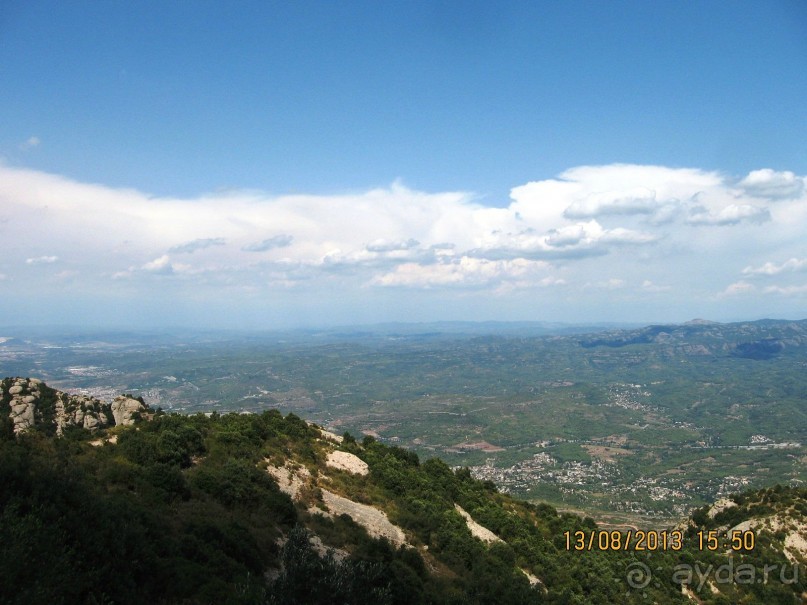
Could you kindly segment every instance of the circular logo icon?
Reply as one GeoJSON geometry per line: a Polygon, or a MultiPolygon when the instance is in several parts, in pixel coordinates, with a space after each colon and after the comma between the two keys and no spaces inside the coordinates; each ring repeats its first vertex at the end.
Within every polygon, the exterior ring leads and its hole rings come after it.
{"type": "Polygon", "coordinates": [[[649,567],[643,563],[639,562],[632,562],[627,569],[626,579],[628,584],[631,588],[640,590],[648,586],[652,579],[652,574],[649,567]]]}

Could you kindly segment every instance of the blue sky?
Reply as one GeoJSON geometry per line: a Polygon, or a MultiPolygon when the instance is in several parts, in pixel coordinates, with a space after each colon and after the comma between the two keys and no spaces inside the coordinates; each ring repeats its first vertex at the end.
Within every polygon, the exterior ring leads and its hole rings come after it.
{"type": "Polygon", "coordinates": [[[254,327],[444,319],[676,321],[702,316],[723,320],[769,316],[804,317],[807,306],[807,110],[807,6],[802,2],[287,2],[12,2],[0,6],[0,275],[2,289],[26,288],[35,300],[0,300],[1,323],[67,323],[144,326],[171,324],[254,327]]]}

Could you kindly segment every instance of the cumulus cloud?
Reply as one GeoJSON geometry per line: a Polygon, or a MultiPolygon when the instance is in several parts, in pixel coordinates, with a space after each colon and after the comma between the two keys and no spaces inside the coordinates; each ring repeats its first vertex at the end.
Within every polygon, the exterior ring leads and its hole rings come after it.
{"type": "Polygon", "coordinates": [[[805,191],[805,178],[796,176],[793,172],[787,171],[778,172],[767,168],[759,170],[752,171],[743,179],[739,182],[739,186],[746,194],[756,197],[777,200],[794,199],[800,197],[805,191]]]}
{"type": "Polygon", "coordinates": [[[168,254],[163,254],[162,256],[146,263],[139,270],[156,275],[176,275],[184,273],[188,273],[195,274],[204,273],[205,269],[198,269],[194,270],[193,266],[183,263],[173,262],[168,254]]]}
{"type": "Polygon", "coordinates": [[[645,244],[652,243],[658,240],[660,236],[655,234],[628,229],[626,228],[618,227],[616,228],[603,230],[600,241],[606,244],[624,245],[639,244],[645,244]]]}
{"type": "Polygon", "coordinates": [[[469,255],[480,258],[499,259],[526,258],[531,259],[579,259],[607,254],[610,247],[633,244],[637,245],[650,243],[656,240],[657,236],[624,228],[604,229],[595,219],[587,222],[563,226],[549,230],[543,234],[530,229],[515,233],[493,232],[486,240],[483,246],[469,251],[469,255]]]}
{"type": "Polygon", "coordinates": [[[658,210],[661,205],[656,199],[655,191],[640,188],[632,191],[600,193],[592,194],[581,200],[575,201],[563,211],[564,216],[571,219],[592,218],[602,215],[652,214],[658,210]]]}
{"type": "Polygon", "coordinates": [[[381,240],[357,250],[350,250],[334,249],[325,254],[321,261],[322,267],[329,272],[340,271],[359,271],[367,269],[386,269],[396,265],[408,262],[417,262],[421,264],[431,264],[441,257],[453,256],[453,250],[448,250],[430,247],[423,247],[415,240],[410,240],[403,242],[388,242],[381,240]]]}
{"type": "Polygon", "coordinates": [[[505,281],[542,286],[556,285],[564,283],[562,279],[544,275],[535,279],[529,279],[537,273],[545,273],[547,265],[541,262],[524,259],[504,260],[490,260],[463,256],[459,259],[424,266],[416,263],[407,263],[397,266],[393,271],[377,277],[373,280],[374,284],[386,286],[428,288],[437,287],[480,287],[500,284],[505,281]]]}
{"type": "Polygon", "coordinates": [[[786,272],[796,272],[807,271],[807,258],[797,259],[799,258],[790,258],[790,259],[778,265],[772,262],[767,262],[758,267],[748,266],[743,269],[742,273],[746,275],[758,275],[771,276],[786,272]]]}
{"type": "Polygon", "coordinates": [[[256,243],[252,243],[242,247],[242,251],[253,252],[263,252],[279,248],[290,246],[294,240],[293,236],[286,234],[279,234],[256,243]]]}
{"type": "Polygon", "coordinates": [[[26,258],[25,263],[29,265],[50,264],[54,263],[58,261],[58,256],[53,256],[43,255],[43,256],[31,258],[26,258]]]}
{"type": "MultiPolygon", "coordinates": [[[[0,165],[0,231],[4,244],[3,271],[12,279],[40,280],[44,292],[52,273],[25,269],[25,265],[46,265],[64,259],[75,274],[68,280],[87,291],[148,292],[149,281],[159,279],[166,289],[203,299],[212,292],[236,304],[244,292],[254,292],[262,302],[282,288],[306,292],[305,304],[327,299],[318,288],[354,292],[369,304],[394,286],[395,291],[498,292],[563,285],[547,291],[568,294],[568,309],[604,303],[608,288],[621,288],[620,297],[648,302],[647,292],[665,292],[669,308],[681,301],[715,299],[715,284],[731,283],[742,266],[742,277],[794,274],[805,269],[803,236],[807,231],[807,193],[795,186],[785,192],[784,182],[803,183],[803,178],[782,173],[739,180],[713,171],[632,165],[584,166],[512,188],[509,203],[485,207],[473,194],[459,191],[433,193],[413,190],[401,184],[349,194],[272,196],[258,192],[232,191],[187,199],[150,196],[141,192],[78,182],[56,175],[0,165]],[[778,183],[777,198],[771,185],[762,196],[761,181],[778,183]],[[643,275],[660,276],[658,283],[636,279],[643,275]],[[759,265],[760,259],[791,259],[759,265]]],[[[750,282],[732,283],[722,295],[764,293],[750,282]]],[[[778,288],[799,288],[783,279],[778,288]]]]}
{"type": "Polygon", "coordinates": [[[169,255],[164,255],[160,257],[144,264],[141,268],[145,271],[158,274],[173,274],[173,267],[171,263],[169,255]]]}
{"type": "MultiPolygon", "coordinates": [[[[645,233],[644,241],[662,238],[669,229],[677,229],[682,225],[702,227],[727,227],[768,222],[772,219],[771,211],[759,198],[736,186],[733,180],[719,173],[692,169],[675,169],[659,166],[618,165],[585,166],[567,170],[554,179],[532,182],[513,188],[511,209],[521,220],[534,228],[559,229],[575,221],[594,219],[605,228],[634,230],[645,233]]],[[[772,182],[787,181],[790,176],[777,173],[778,179],[767,179],[772,182]]],[[[796,195],[800,190],[792,186],[787,193],[796,195]]],[[[794,182],[800,183],[804,180],[793,176],[794,182]]],[[[753,178],[746,183],[750,188],[753,178]]]]}
{"type": "Polygon", "coordinates": [[[173,247],[169,249],[169,253],[193,253],[200,250],[214,246],[222,246],[227,244],[224,238],[200,238],[173,247]]]}
{"type": "Polygon", "coordinates": [[[157,258],[143,264],[139,267],[130,266],[126,270],[115,272],[110,276],[114,280],[129,279],[135,277],[139,274],[144,274],[166,276],[172,276],[187,273],[199,273],[204,271],[202,270],[194,271],[190,265],[186,264],[173,262],[168,254],[164,254],[157,258]]]}
{"type": "Polygon", "coordinates": [[[408,240],[404,241],[390,242],[383,239],[380,239],[366,246],[366,250],[370,252],[390,252],[404,250],[409,250],[419,246],[420,242],[410,237],[408,240]]]}
{"type": "Polygon", "coordinates": [[[768,209],[751,205],[743,205],[731,204],[715,212],[703,206],[698,206],[691,208],[687,221],[691,225],[707,225],[720,226],[735,225],[745,221],[753,223],[761,223],[771,220],[771,215],[768,209]]]}

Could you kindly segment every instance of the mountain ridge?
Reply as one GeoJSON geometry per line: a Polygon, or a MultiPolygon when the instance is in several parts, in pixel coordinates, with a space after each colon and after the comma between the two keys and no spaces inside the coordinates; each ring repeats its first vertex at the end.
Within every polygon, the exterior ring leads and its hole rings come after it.
{"type": "MultiPolygon", "coordinates": [[[[290,413],[179,415],[155,411],[132,418],[132,424],[65,431],[60,438],[46,424],[35,424],[16,434],[4,432],[0,444],[0,474],[6,489],[0,494],[3,596],[7,603],[46,603],[59,595],[68,602],[173,603],[503,603],[638,603],[739,602],[796,603],[803,599],[804,584],[788,580],[804,571],[804,558],[792,548],[794,561],[783,555],[788,537],[772,527],[749,528],[758,544],[727,557],[719,549],[697,548],[697,540],[731,523],[776,517],[783,509],[794,513],[787,517],[803,523],[807,490],[780,487],[739,497],[734,504],[712,514],[700,512],[680,530],[684,548],[646,551],[596,543],[616,539],[615,534],[601,531],[592,520],[558,512],[549,506],[524,502],[498,492],[493,483],[474,480],[466,468],[453,470],[437,458],[421,461],[415,453],[366,437],[360,442],[347,434],[340,439],[290,413]],[[675,581],[681,566],[723,566],[731,563],[747,573],[762,574],[765,565],[790,566],[787,573],[764,584],[748,584],[715,576],[709,582],[675,581]],[[363,506],[379,511],[406,537],[400,545],[369,534],[357,511],[363,506]],[[25,561],[48,565],[49,574],[33,581],[25,561]],[[656,582],[637,581],[633,571],[646,569],[655,574],[656,582]],[[282,477],[297,484],[297,499],[283,492],[282,477]],[[575,549],[578,532],[598,542],[575,549]],[[352,501],[356,507],[340,510],[334,502],[352,501]],[[498,539],[482,540],[477,525],[498,539]]],[[[2,381],[4,397],[15,379],[2,381]]]]}
{"type": "Polygon", "coordinates": [[[85,395],[73,395],[50,388],[41,379],[16,377],[3,379],[0,401],[0,414],[6,414],[6,422],[11,421],[13,433],[18,434],[33,428],[38,428],[48,434],[63,435],[66,430],[81,428],[93,431],[117,425],[130,425],[143,414],[150,410],[142,399],[126,395],[119,395],[106,404],[97,398],[85,395]]]}

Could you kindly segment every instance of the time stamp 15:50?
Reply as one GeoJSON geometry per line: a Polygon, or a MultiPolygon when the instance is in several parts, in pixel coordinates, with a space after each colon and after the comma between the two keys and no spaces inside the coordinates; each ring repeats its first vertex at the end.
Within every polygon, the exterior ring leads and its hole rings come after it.
{"type": "Polygon", "coordinates": [[[634,551],[679,551],[683,549],[686,541],[701,551],[751,551],[755,548],[756,538],[754,531],[750,530],[733,530],[725,534],[712,530],[703,530],[688,534],[679,530],[664,531],[644,530],[619,531],[593,530],[564,531],[566,550],[573,551],[611,550],[634,551]]]}

